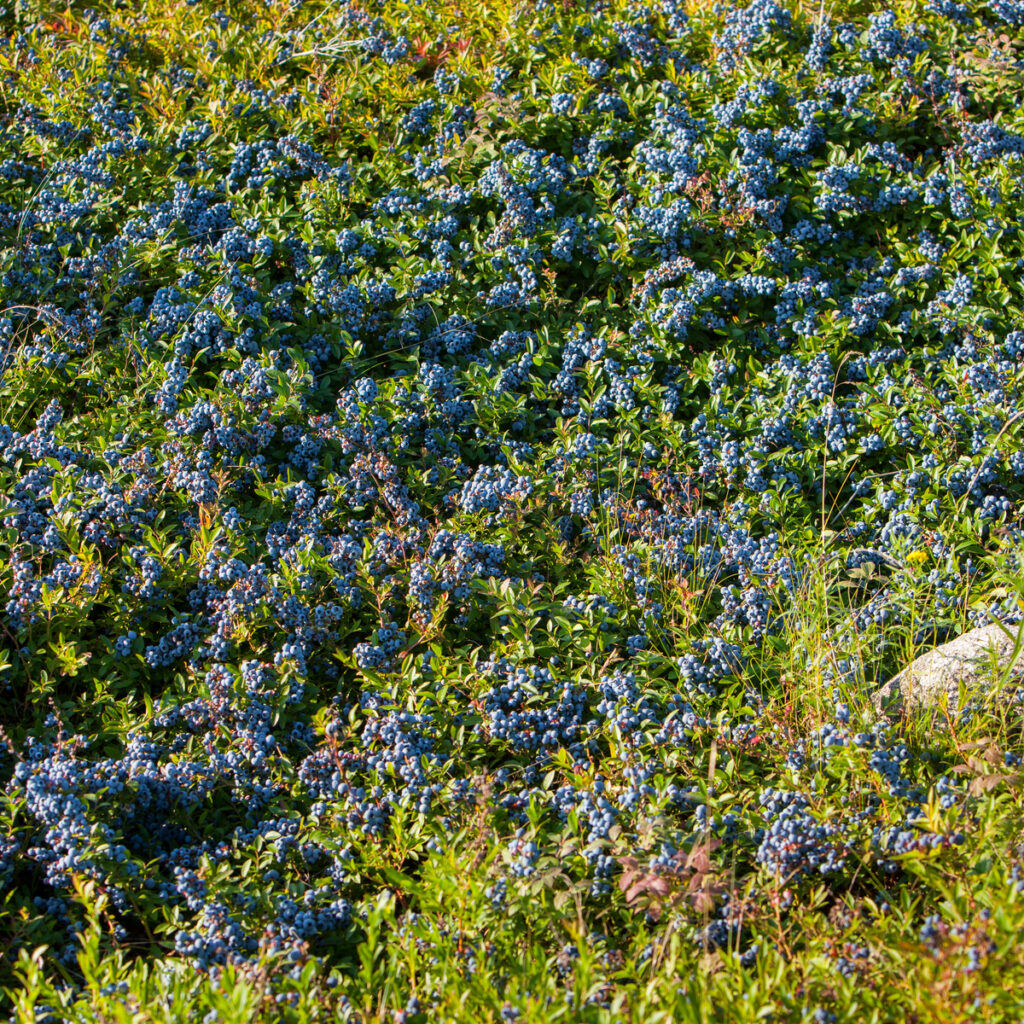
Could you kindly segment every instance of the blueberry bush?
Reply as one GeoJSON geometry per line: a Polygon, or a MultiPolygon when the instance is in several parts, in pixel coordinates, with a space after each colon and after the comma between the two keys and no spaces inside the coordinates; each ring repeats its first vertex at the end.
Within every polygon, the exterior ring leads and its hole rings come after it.
{"type": "Polygon", "coordinates": [[[95,0],[94,6],[19,0],[0,7],[0,1010],[14,1022],[275,1021],[1024,1021],[1023,680],[1005,672],[999,701],[964,700],[928,716],[878,717],[870,693],[916,654],[981,623],[1019,624],[1024,606],[1024,112],[1024,5],[1018,0],[823,1],[413,0],[95,0]]]}

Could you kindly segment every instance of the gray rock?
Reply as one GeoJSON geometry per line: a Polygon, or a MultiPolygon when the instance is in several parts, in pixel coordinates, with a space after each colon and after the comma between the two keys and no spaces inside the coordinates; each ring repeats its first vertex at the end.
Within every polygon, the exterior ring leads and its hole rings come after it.
{"type": "Polygon", "coordinates": [[[872,694],[876,710],[890,715],[899,713],[904,709],[939,711],[944,705],[952,715],[956,712],[962,686],[967,699],[985,696],[993,690],[1005,672],[1013,666],[1024,667],[1024,649],[1014,653],[1018,627],[991,624],[973,629],[919,657],[872,694]]]}

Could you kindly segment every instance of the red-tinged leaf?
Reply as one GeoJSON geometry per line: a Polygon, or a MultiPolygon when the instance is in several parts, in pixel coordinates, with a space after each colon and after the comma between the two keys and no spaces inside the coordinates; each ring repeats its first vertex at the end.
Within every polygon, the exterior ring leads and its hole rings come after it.
{"type": "Polygon", "coordinates": [[[968,788],[971,795],[976,796],[980,796],[995,789],[1001,784],[1007,781],[1008,776],[1000,773],[990,773],[992,774],[979,775],[971,781],[968,788]]]}
{"type": "Polygon", "coordinates": [[[701,872],[708,872],[712,867],[710,856],[721,844],[721,840],[712,839],[704,843],[697,845],[690,851],[685,863],[685,868],[701,872]]]}
{"type": "Polygon", "coordinates": [[[960,746],[961,750],[970,752],[983,749],[989,746],[993,743],[993,739],[990,737],[984,737],[978,740],[965,743],[960,746]]]}
{"type": "Polygon", "coordinates": [[[626,892],[626,901],[631,904],[643,895],[653,895],[660,899],[668,898],[672,889],[669,879],[665,876],[653,874],[647,874],[636,880],[626,892]]]}
{"type": "Polygon", "coordinates": [[[689,898],[691,906],[698,912],[703,914],[708,913],[714,909],[716,901],[712,892],[706,889],[702,889],[695,893],[691,894],[689,898]]]}
{"type": "Polygon", "coordinates": [[[630,887],[637,875],[638,863],[637,859],[632,857],[623,857],[618,859],[623,871],[620,872],[618,883],[621,891],[625,891],[630,887]]]}
{"type": "Polygon", "coordinates": [[[1003,766],[1004,762],[1004,755],[993,742],[985,751],[983,755],[984,759],[990,764],[997,767],[1003,766]]]}

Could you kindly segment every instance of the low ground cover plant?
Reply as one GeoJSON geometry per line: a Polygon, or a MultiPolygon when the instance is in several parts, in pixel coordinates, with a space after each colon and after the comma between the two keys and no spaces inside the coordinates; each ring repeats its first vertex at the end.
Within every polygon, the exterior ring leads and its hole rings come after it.
{"type": "Polygon", "coordinates": [[[999,701],[965,699],[928,716],[879,717],[870,692],[920,652],[981,623],[1021,623],[1024,463],[1023,7],[1017,0],[794,3],[573,2],[96,2],[59,8],[22,0],[0,10],[0,1003],[12,1021],[891,1021],[1024,1020],[1021,679],[1003,672],[999,701]]]}

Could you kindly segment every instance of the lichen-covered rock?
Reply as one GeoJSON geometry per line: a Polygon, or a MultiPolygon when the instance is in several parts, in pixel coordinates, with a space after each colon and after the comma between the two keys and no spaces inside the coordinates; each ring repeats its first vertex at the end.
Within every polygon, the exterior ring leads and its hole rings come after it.
{"type": "Polygon", "coordinates": [[[957,709],[962,687],[964,693],[972,697],[984,696],[995,688],[1005,670],[1013,665],[1024,668],[1024,650],[1017,650],[1016,640],[1018,628],[993,624],[973,629],[919,657],[875,692],[873,698],[876,708],[889,714],[897,713],[904,709],[939,709],[944,706],[952,713],[957,709]]]}

